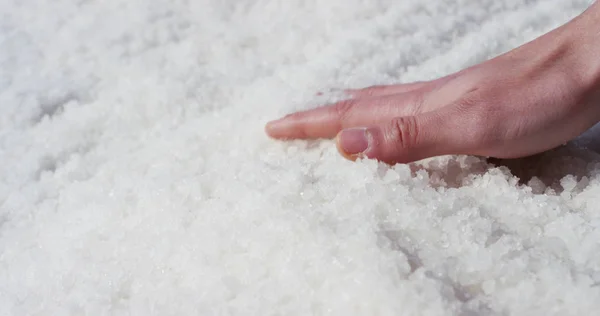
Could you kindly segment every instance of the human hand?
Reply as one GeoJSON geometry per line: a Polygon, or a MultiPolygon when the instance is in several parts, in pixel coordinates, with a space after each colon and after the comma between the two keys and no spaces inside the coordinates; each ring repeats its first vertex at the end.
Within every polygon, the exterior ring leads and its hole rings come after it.
{"type": "Polygon", "coordinates": [[[314,139],[335,137],[339,152],[348,159],[371,158],[390,163],[405,163],[440,155],[463,154],[502,158],[515,158],[531,155],[554,148],[578,136],[600,120],[600,62],[595,53],[600,46],[600,7],[596,4],[575,19],[535,40],[493,59],[451,75],[433,81],[373,87],[349,91],[350,99],[315,109],[292,114],[267,124],[266,131],[271,137],[279,139],[314,139]]]}

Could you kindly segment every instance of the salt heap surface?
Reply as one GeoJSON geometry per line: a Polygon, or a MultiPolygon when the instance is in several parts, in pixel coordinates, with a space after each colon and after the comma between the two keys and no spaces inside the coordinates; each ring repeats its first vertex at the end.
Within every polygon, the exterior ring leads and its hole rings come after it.
{"type": "Polygon", "coordinates": [[[600,309],[600,175],[599,154],[572,144],[534,158],[494,164],[478,157],[447,156],[391,167],[371,161],[349,162],[340,157],[331,141],[281,143],[266,138],[263,123],[284,114],[334,100],[336,93],[314,96],[318,91],[432,79],[488,59],[539,36],[582,12],[592,1],[532,0],[391,1],[331,0],[326,1],[138,0],[77,1],[58,0],[0,1],[0,209],[0,315],[589,315],[600,309]]]}

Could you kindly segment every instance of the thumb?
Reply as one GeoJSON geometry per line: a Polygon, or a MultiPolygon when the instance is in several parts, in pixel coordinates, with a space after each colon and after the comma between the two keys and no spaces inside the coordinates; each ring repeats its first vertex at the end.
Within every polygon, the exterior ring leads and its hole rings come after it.
{"type": "Polygon", "coordinates": [[[385,124],[364,128],[354,128],[342,130],[336,137],[338,149],[342,155],[349,159],[354,160],[358,158],[370,158],[392,164],[397,163],[407,163],[435,156],[454,153],[458,155],[456,143],[451,135],[456,135],[458,125],[450,122],[449,116],[443,116],[434,112],[429,112],[421,115],[400,117],[394,118],[385,124]]]}

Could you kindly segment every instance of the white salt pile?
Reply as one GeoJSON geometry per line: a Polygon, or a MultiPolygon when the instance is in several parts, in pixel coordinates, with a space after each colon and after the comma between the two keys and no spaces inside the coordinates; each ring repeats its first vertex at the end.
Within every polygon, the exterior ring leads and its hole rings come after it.
{"type": "Polygon", "coordinates": [[[570,315],[592,315],[600,308],[600,154],[570,145],[538,157],[496,165],[475,157],[439,157],[416,164],[390,167],[371,161],[352,163],[341,158],[330,141],[281,143],[266,138],[263,123],[283,114],[327,102],[332,95],[314,96],[318,91],[436,78],[502,53],[540,35],[582,12],[591,0],[459,0],[455,1],[329,0],[325,1],[141,0],[1,0],[0,15],[0,315],[570,315]]]}

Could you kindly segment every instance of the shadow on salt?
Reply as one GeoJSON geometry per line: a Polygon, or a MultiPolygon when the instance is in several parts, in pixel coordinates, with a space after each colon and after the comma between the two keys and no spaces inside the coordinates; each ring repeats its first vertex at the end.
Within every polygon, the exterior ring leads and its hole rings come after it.
{"type": "Polygon", "coordinates": [[[410,165],[414,177],[420,171],[426,171],[429,176],[429,182],[434,187],[458,188],[467,184],[471,178],[485,174],[493,168],[501,168],[507,173],[519,179],[519,184],[531,187],[533,194],[559,194],[566,189],[574,193],[579,193],[587,187],[591,180],[600,176],[600,124],[597,125],[567,144],[540,154],[516,159],[509,159],[483,158],[468,156],[439,157],[435,159],[427,159],[410,165]]]}

